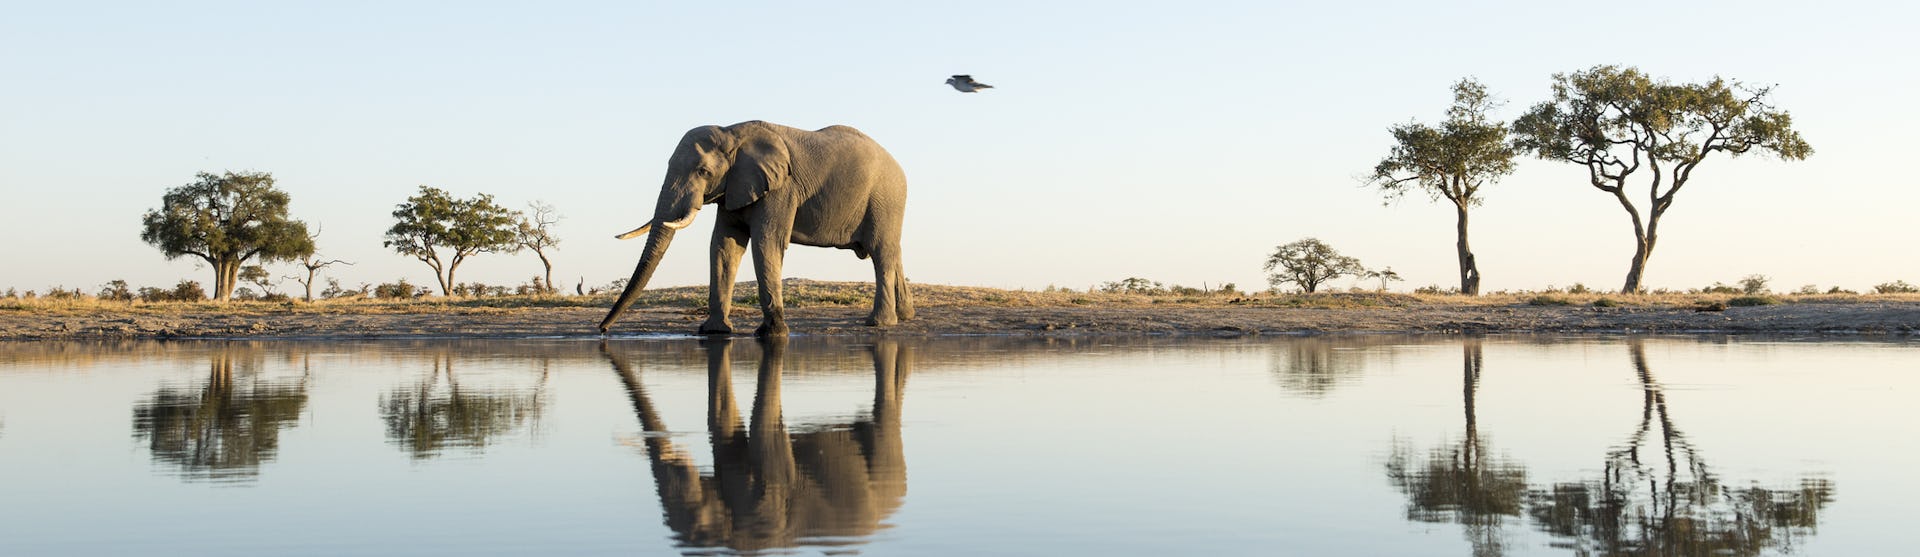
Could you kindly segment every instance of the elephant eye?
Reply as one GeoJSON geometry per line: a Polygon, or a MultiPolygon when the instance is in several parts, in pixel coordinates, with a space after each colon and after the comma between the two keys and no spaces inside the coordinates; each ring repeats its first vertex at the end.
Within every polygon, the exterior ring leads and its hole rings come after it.
{"type": "Polygon", "coordinates": [[[698,167],[693,170],[694,174],[703,176],[711,174],[709,170],[703,167],[698,167]]]}

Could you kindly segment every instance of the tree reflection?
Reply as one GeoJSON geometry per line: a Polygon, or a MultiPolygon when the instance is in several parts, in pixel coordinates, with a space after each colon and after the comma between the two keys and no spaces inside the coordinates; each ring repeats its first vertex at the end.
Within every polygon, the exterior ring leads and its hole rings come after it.
{"type": "Polygon", "coordinates": [[[1312,397],[1324,396],[1337,387],[1361,377],[1366,365],[1367,351],[1360,349],[1372,341],[1350,337],[1337,340],[1324,337],[1304,337],[1285,342],[1286,351],[1270,353],[1269,367],[1284,390],[1312,397]]]}
{"type": "Polygon", "coordinates": [[[1672,422],[1663,387],[1650,371],[1642,339],[1629,340],[1631,360],[1644,394],[1641,422],[1626,444],[1608,452],[1601,478],[1560,484],[1530,493],[1529,511],[1540,529],[1565,541],[1561,545],[1589,555],[1758,555],[1770,549],[1791,550],[1798,538],[1814,533],[1820,510],[1834,499],[1832,482],[1818,478],[1802,478],[1796,487],[1777,489],[1751,485],[1744,487],[1731,486],[1718,477],[1686,435],[1672,422]]]}
{"type": "Polygon", "coordinates": [[[1389,481],[1408,498],[1407,516],[1409,520],[1434,523],[1461,523],[1477,557],[1504,554],[1506,534],[1502,531],[1509,520],[1520,520],[1527,494],[1527,473],[1518,463],[1488,456],[1490,451],[1477,428],[1475,401],[1483,363],[1483,350],[1479,339],[1467,339],[1463,345],[1463,399],[1465,435],[1457,445],[1434,449],[1421,458],[1405,445],[1397,443],[1386,468],[1389,481]]]}
{"type": "Polygon", "coordinates": [[[269,381],[257,377],[262,354],[251,345],[223,344],[210,351],[210,373],[205,385],[197,389],[165,386],[133,408],[134,436],[147,444],[154,460],[177,466],[184,478],[220,481],[245,481],[257,478],[259,465],[275,458],[280,430],[296,424],[308,401],[306,375],[295,381],[269,381]],[[242,378],[236,381],[236,367],[242,378]]]}
{"type": "Polygon", "coordinates": [[[805,545],[840,546],[856,544],[882,527],[881,521],[901,505],[907,488],[904,455],[900,432],[901,395],[914,357],[910,348],[882,339],[871,349],[876,378],[872,412],[851,423],[809,427],[799,432],[788,431],[781,408],[781,377],[787,354],[787,338],[759,339],[762,350],[750,422],[743,424],[734,400],[728,338],[703,340],[709,369],[707,426],[713,457],[712,471],[703,475],[691,457],[675,446],[633,363],[603,345],[607,357],[625,385],[646,435],[645,444],[667,525],[675,532],[676,544],[694,554],[717,548],[748,553],[805,545]]]}
{"type": "Polygon", "coordinates": [[[452,448],[481,450],[496,437],[508,434],[539,418],[545,403],[544,390],[547,374],[543,371],[539,386],[531,390],[491,389],[471,389],[462,387],[454,370],[454,361],[450,353],[435,354],[433,371],[415,385],[395,389],[381,398],[380,406],[388,440],[409,453],[413,459],[433,458],[452,448]]]}

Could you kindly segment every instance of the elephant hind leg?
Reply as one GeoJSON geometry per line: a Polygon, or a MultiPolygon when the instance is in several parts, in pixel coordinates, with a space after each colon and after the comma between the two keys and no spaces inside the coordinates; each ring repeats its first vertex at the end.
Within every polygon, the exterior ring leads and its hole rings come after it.
{"type": "Polygon", "coordinates": [[[873,310],[868,320],[868,324],[874,326],[888,326],[913,317],[914,312],[911,296],[907,289],[900,259],[900,251],[898,245],[884,243],[873,247],[872,252],[876,278],[873,310]]]}

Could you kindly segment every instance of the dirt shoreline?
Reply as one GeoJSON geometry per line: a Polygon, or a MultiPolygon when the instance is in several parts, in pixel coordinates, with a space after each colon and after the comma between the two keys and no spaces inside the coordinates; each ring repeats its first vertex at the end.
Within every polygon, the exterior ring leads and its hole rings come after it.
{"type": "MultiPolygon", "coordinates": [[[[1920,335],[1920,301],[1864,302],[1798,303],[1699,311],[1684,308],[1503,305],[1434,305],[1376,308],[1298,308],[1219,306],[1086,307],[933,306],[921,308],[917,319],[886,329],[864,326],[865,308],[839,307],[789,308],[789,327],[795,336],[915,336],[982,335],[1037,336],[1146,335],[1234,336],[1280,334],[1396,333],[1832,334],[1920,335]]],[[[160,313],[106,309],[50,313],[0,313],[0,340],[179,339],[197,338],[328,339],[553,337],[596,337],[604,309],[589,307],[500,308],[476,307],[369,313],[296,309],[160,313]]],[[[704,316],[682,308],[643,308],[630,311],[614,329],[615,336],[692,334],[704,316]]],[[[740,334],[749,334],[759,321],[757,312],[737,311],[734,323],[740,334]]]]}

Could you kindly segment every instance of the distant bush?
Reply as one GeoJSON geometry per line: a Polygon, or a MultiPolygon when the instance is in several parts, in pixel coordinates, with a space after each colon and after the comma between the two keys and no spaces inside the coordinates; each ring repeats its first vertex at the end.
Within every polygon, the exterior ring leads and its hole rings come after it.
{"type": "Polygon", "coordinates": [[[1527,305],[1534,306],[1569,306],[1574,303],[1569,299],[1561,296],[1548,295],[1544,294],[1533,297],[1527,301],[1527,305]]]}
{"type": "Polygon", "coordinates": [[[172,289],[164,289],[153,287],[141,287],[134,295],[143,302],[194,302],[206,300],[207,296],[201,284],[196,281],[183,279],[172,289]]]}
{"type": "Polygon", "coordinates": [[[1822,293],[1816,284],[1808,284],[1804,285],[1794,292],[1797,295],[1816,295],[1822,293]]]}
{"type": "Polygon", "coordinates": [[[1838,294],[1857,295],[1858,292],[1850,290],[1844,289],[1838,286],[1834,286],[1825,293],[1830,294],[1838,294]]]}
{"type": "Polygon", "coordinates": [[[1442,287],[1436,284],[1430,284],[1430,285],[1417,288],[1413,291],[1417,294],[1437,295],[1454,294],[1458,293],[1457,287],[1442,287]]]}
{"type": "Polygon", "coordinates": [[[365,298],[371,295],[372,284],[363,283],[355,290],[349,290],[342,287],[337,279],[331,278],[327,278],[327,288],[322,290],[320,296],[324,299],[365,298]]]}
{"type": "Polygon", "coordinates": [[[1743,278],[1738,281],[1742,294],[1755,295],[1766,293],[1768,290],[1769,277],[1758,274],[1754,274],[1743,278]]]}
{"type": "Polygon", "coordinates": [[[1750,295],[1737,297],[1730,299],[1726,302],[1729,307],[1747,307],[1771,305],[1781,303],[1778,299],[1768,295],[1750,295]]]}
{"type": "Polygon", "coordinates": [[[4,292],[4,297],[8,299],[18,299],[20,295],[15,288],[10,287],[4,292]]]}
{"type": "Polygon", "coordinates": [[[1884,294],[1893,294],[1920,293],[1920,288],[1907,283],[1903,280],[1896,280],[1896,281],[1880,284],[1873,287],[1875,293],[1884,294]]]}
{"type": "Polygon", "coordinates": [[[1707,294],[1743,294],[1744,290],[1736,287],[1727,285],[1716,281],[1713,285],[1700,289],[1698,293],[1707,294]]]}
{"type": "Polygon", "coordinates": [[[1709,312],[1718,312],[1725,311],[1729,306],[1725,301],[1703,301],[1697,302],[1691,307],[1694,311],[1709,312]]]}
{"type": "Polygon", "coordinates": [[[1591,305],[1594,307],[1607,308],[1620,306],[1620,303],[1610,298],[1603,298],[1596,299],[1591,305]]]}
{"type": "Polygon", "coordinates": [[[373,293],[376,297],[384,299],[412,299],[426,296],[432,292],[428,287],[412,285],[404,277],[393,283],[384,283],[373,287],[373,293]]]}
{"type": "Polygon", "coordinates": [[[1567,289],[1567,293],[1572,294],[1588,294],[1593,291],[1583,283],[1577,282],[1567,289]]]}
{"type": "Polygon", "coordinates": [[[96,297],[102,300],[128,302],[134,300],[134,295],[126,281],[116,279],[105,284],[96,297]]]}
{"type": "Polygon", "coordinates": [[[1162,283],[1138,277],[1130,277],[1122,280],[1103,283],[1099,287],[1100,291],[1110,293],[1136,294],[1151,295],[1165,292],[1165,288],[1162,283]]]}
{"type": "Polygon", "coordinates": [[[76,300],[88,298],[89,296],[77,288],[73,289],[67,289],[62,286],[52,286],[48,290],[44,297],[55,300],[76,300]]]}
{"type": "Polygon", "coordinates": [[[452,295],[463,297],[498,297],[510,295],[513,291],[504,286],[498,286],[475,282],[456,284],[452,286],[452,295]]]}

